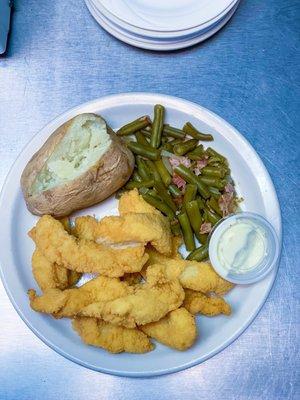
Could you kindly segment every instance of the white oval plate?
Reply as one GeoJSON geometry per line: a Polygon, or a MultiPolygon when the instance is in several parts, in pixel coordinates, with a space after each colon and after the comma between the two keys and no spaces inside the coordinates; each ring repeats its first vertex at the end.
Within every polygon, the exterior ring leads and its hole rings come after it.
{"type": "MultiPolygon", "coordinates": [[[[262,281],[250,286],[238,286],[225,297],[232,306],[233,312],[231,317],[220,316],[213,318],[201,316],[197,317],[197,323],[200,333],[199,338],[190,350],[183,352],[175,351],[158,343],[154,351],[143,355],[123,354],[113,355],[94,347],[84,345],[76,333],[72,330],[70,320],[55,320],[49,316],[33,312],[30,308],[26,292],[30,288],[37,288],[31,272],[31,255],[33,251],[33,244],[26,234],[38,219],[27,211],[22,195],[19,182],[22,171],[28,161],[56,128],[79,113],[91,112],[101,114],[114,129],[141,115],[152,113],[153,104],[162,103],[167,109],[167,122],[179,127],[188,120],[205,132],[211,132],[215,138],[213,147],[230,159],[232,174],[237,186],[238,193],[244,197],[243,209],[261,214],[272,223],[281,241],[281,217],[277,197],[269,175],[255,151],[242,135],[221,118],[206,109],[195,104],[178,98],[161,95],[141,93],[129,93],[109,96],[87,103],[68,111],[51,122],[40,131],[22,151],[8,175],[0,197],[0,216],[1,224],[0,239],[1,245],[0,260],[2,280],[9,297],[20,316],[35,334],[44,342],[60,354],[77,363],[95,370],[116,375],[141,377],[165,374],[181,370],[200,363],[216,354],[235,340],[247,327],[256,316],[268,296],[277,272],[277,267],[262,281]]],[[[106,201],[89,209],[83,210],[82,214],[92,213],[101,216],[113,213],[116,206],[116,200],[112,197],[106,201]]]]}
{"type": "Polygon", "coordinates": [[[224,17],[215,25],[210,29],[201,32],[197,35],[183,39],[169,40],[159,40],[143,38],[139,35],[131,33],[121,28],[117,25],[110,21],[96,9],[93,2],[89,0],[85,0],[87,6],[90,12],[100,26],[113,36],[122,41],[133,46],[149,50],[158,51],[173,51],[189,47],[197,44],[207,39],[215,34],[229,21],[235,12],[239,4],[239,0],[235,5],[225,17],[224,17]]]}
{"type": "Polygon", "coordinates": [[[123,20],[119,18],[108,10],[107,8],[103,6],[102,2],[98,0],[92,0],[94,7],[110,21],[121,28],[126,30],[131,33],[146,37],[146,38],[159,39],[169,39],[174,40],[194,35],[201,31],[205,31],[218,23],[224,16],[230,12],[237,2],[237,0],[233,0],[228,7],[227,7],[220,13],[213,18],[203,23],[198,24],[192,27],[187,29],[173,30],[169,31],[161,30],[156,30],[154,26],[152,29],[146,29],[144,22],[139,26],[127,23],[123,20]]]}
{"type": "Polygon", "coordinates": [[[206,23],[216,18],[225,11],[229,9],[234,0],[162,0],[95,0],[99,7],[103,7],[112,17],[116,18],[122,23],[130,25],[134,27],[151,31],[159,31],[163,32],[178,31],[190,29],[206,23]]]}

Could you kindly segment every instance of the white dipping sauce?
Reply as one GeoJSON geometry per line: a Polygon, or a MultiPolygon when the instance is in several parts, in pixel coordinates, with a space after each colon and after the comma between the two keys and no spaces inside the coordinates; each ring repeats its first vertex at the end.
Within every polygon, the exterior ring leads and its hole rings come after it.
{"type": "Polygon", "coordinates": [[[220,237],[217,247],[217,256],[221,265],[225,270],[240,274],[245,273],[259,265],[267,253],[267,241],[266,232],[261,225],[257,224],[256,222],[249,219],[244,219],[240,220],[237,220],[224,231],[220,237]]]}

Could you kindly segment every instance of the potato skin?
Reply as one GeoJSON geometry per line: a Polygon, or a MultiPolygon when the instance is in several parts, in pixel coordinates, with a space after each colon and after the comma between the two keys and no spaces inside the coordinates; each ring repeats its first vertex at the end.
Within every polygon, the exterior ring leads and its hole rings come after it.
{"type": "Polygon", "coordinates": [[[26,166],[21,177],[21,187],[28,210],[35,215],[40,215],[49,214],[55,217],[61,217],[66,216],[77,210],[93,205],[100,202],[108,197],[125,184],[133,172],[134,166],[134,158],[132,153],[125,146],[107,124],[107,130],[110,135],[112,141],[110,146],[106,152],[96,164],[77,178],[67,183],[33,195],[29,192],[34,181],[55,148],[66,134],[73,120],[72,118],[56,130],[47,140],[38,152],[36,152],[26,166]]]}

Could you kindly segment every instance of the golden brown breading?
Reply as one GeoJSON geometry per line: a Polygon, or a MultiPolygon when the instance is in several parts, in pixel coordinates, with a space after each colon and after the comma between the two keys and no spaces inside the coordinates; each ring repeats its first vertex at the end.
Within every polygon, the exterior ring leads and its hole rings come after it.
{"type": "Polygon", "coordinates": [[[56,289],[47,289],[42,296],[37,296],[35,291],[31,289],[28,293],[29,295],[31,308],[37,311],[52,314],[57,318],[66,317],[74,317],[82,309],[86,306],[97,301],[102,301],[106,302],[131,293],[132,290],[126,282],[121,282],[119,279],[100,276],[95,278],[78,288],[68,289],[63,291],[56,289]]]}
{"type": "Polygon", "coordinates": [[[150,323],[146,325],[141,326],[140,329],[149,336],[168,346],[178,350],[185,350],[191,347],[196,339],[197,335],[197,331],[194,316],[187,311],[183,306],[171,312],[159,321],[150,323]]]}
{"type": "Polygon", "coordinates": [[[190,289],[204,293],[208,293],[213,292],[219,295],[227,293],[235,285],[225,280],[216,273],[209,262],[201,262],[168,258],[151,249],[147,249],[147,253],[149,254],[149,259],[148,264],[159,263],[165,266],[166,275],[171,278],[178,278],[181,284],[185,288],[190,289]]]}
{"type": "Polygon", "coordinates": [[[78,217],[75,221],[75,231],[77,236],[81,239],[91,240],[104,245],[118,244],[123,246],[138,245],[145,245],[150,242],[156,250],[163,254],[170,255],[172,251],[172,236],[169,221],[162,215],[146,213],[129,213],[122,216],[111,216],[105,217],[99,221],[91,216],[78,217]]]}
{"type": "Polygon", "coordinates": [[[153,345],[145,334],[137,329],[130,329],[114,325],[95,318],[79,317],[73,320],[72,325],[74,329],[80,336],[84,343],[105,349],[112,353],[119,353],[124,351],[132,353],[143,353],[153,350],[153,345]]]}
{"type": "Polygon", "coordinates": [[[62,290],[72,286],[76,284],[80,278],[81,274],[74,271],[68,270],[67,268],[60,266],[55,263],[51,263],[37,248],[32,255],[32,269],[33,275],[38,285],[42,291],[52,288],[57,288],[62,290]]]}
{"type": "Polygon", "coordinates": [[[208,316],[215,316],[220,314],[229,315],[231,314],[231,308],[229,304],[221,297],[212,296],[208,296],[200,292],[197,292],[192,290],[186,289],[185,292],[185,299],[183,305],[190,313],[195,314],[199,313],[208,316]]]}
{"type": "Polygon", "coordinates": [[[111,323],[131,328],[152,322],[157,321],[163,317],[169,312],[179,307],[182,303],[184,299],[184,292],[177,278],[173,279],[168,279],[164,272],[165,268],[160,265],[153,265],[147,268],[147,280],[145,284],[136,286],[133,293],[109,302],[96,302],[88,306],[81,310],[80,315],[99,318],[111,323]]]}
{"type": "Polygon", "coordinates": [[[139,272],[149,257],[145,254],[144,246],[139,246],[123,249],[115,249],[85,240],[79,240],[67,233],[61,223],[49,215],[45,215],[39,219],[34,229],[29,234],[35,242],[38,248],[49,261],[78,272],[100,273],[106,276],[115,277],[119,277],[123,275],[127,272],[139,272]]]}
{"type": "Polygon", "coordinates": [[[121,279],[121,280],[126,282],[127,284],[131,286],[136,285],[141,283],[143,279],[143,275],[142,277],[141,273],[133,273],[131,274],[125,274],[121,279]]]}
{"type": "Polygon", "coordinates": [[[147,203],[139,193],[137,189],[132,190],[124,193],[119,200],[118,208],[120,215],[123,215],[129,213],[148,213],[153,214],[162,215],[161,212],[154,207],[147,203]]]}
{"type": "Polygon", "coordinates": [[[183,258],[179,251],[180,246],[183,244],[183,240],[182,237],[176,236],[172,236],[172,251],[170,257],[170,258],[175,259],[183,259],[183,258]]]}

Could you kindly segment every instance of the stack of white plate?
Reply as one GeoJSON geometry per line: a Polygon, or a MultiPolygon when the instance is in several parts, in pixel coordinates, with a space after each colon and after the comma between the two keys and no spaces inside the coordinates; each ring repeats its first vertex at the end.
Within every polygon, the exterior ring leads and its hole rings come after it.
{"type": "Polygon", "coordinates": [[[226,24],[232,16],[237,8],[240,0],[85,0],[87,7],[95,19],[104,29],[117,38],[127,43],[141,48],[153,50],[175,50],[191,46],[200,42],[206,39],[214,34],[226,24]]]}

